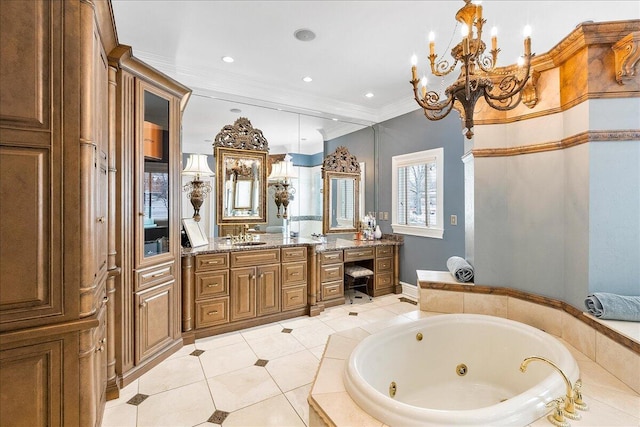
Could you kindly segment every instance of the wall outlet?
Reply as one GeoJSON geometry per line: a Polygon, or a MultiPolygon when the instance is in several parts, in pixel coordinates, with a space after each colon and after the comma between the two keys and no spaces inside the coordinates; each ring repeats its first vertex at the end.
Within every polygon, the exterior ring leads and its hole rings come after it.
{"type": "Polygon", "coordinates": [[[457,215],[451,215],[450,218],[450,224],[454,226],[458,225],[457,224],[457,215]]]}

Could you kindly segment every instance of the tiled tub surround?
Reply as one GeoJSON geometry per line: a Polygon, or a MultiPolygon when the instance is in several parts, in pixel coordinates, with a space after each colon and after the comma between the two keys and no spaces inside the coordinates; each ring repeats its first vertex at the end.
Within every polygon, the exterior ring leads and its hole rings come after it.
{"type": "MultiPolygon", "coordinates": [[[[351,353],[360,341],[372,333],[362,328],[356,328],[335,333],[330,336],[308,399],[309,407],[309,427],[334,426],[387,427],[380,421],[375,419],[364,411],[351,399],[344,386],[343,373],[351,353]]],[[[589,410],[580,412],[583,418],[579,421],[567,420],[574,426],[592,427],[615,426],[640,426],[640,394],[610,373],[590,357],[573,346],[567,340],[557,336],[572,354],[578,363],[583,384],[583,397],[589,406],[589,410]]],[[[407,321],[406,315],[377,323],[380,330],[407,321]]],[[[438,312],[421,311],[411,313],[411,317],[416,318],[441,315],[438,312]]],[[[551,425],[544,416],[529,425],[533,427],[546,427],[551,425]]],[[[628,366],[628,376],[638,376],[638,367],[628,366]]]]}

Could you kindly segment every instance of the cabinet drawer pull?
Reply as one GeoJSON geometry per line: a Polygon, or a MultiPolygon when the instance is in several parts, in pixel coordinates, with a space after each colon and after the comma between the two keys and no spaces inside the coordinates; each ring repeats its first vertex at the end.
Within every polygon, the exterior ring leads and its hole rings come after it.
{"type": "Polygon", "coordinates": [[[215,260],[211,261],[207,261],[206,264],[219,264],[220,262],[220,260],[215,260]]]}
{"type": "Polygon", "coordinates": [[[299,276],[300,274],[300,272],[292,272],[291,275],[294,276],[299,276]]]}
{"type": "Polygon", "coordinates": [[[334,254],[332,255],[325,255],[325,258],[328,259],[336,259],[340,256],[338,254],[334,254]]]}
{"type": "Polygon", "coordinates": [[[220,285],[217,283],[213,283],[215,284],[208,284],[207,287],[208,288],[218,287],[220,285]]]}
{"type": "Polygon", "coordinates": [[[162,276],[166,274],[167,272],[168,271],[164,271],[151,275],[151,278],[154,278],[162,276]]]}
{"type": "Polygon", "coordinates": [[[337,289],[335,288],[332,289],[331,290],[330,288],[329,293],[333,293],[337,292],[337,289]]]}
{"type": "Polygon", "coordinates": [[[214,310],[209,312],[206,314],[210,316],[213,315],[218,314],[218,311],[216,310],[214,310]]]}
{"type": "Polygon", "coordinates": [[[293,300],[298,299],[301,297],[299,296],[293,296],[289,298],[291,299],[289,300],[293,300]]]}

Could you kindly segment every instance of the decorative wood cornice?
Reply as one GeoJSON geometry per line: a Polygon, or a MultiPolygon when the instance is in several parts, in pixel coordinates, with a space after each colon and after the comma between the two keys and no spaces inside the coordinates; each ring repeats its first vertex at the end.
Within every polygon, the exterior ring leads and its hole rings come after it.
{"type": "Polygon", "coordinates": [[[612,130],[610,131],[588,131],[565,138],[560,141],[555,141],[514,147],[500,148],[495,148],[473,149],[472,153],[474,157],[500,157],[530,154],[563,149],[590,142],[612,142],[640,140],[640,130],[612,130]]]}
{"type": "Polygon", "coordinates": [[[327,155],[323,161],[322,171],[323,173],[327,171],[334,172],[360,174],[360,166],[356,157],[349,152],[347,148],[343,146],[338,146],[333,154],[327,155]]]}
{"type": "Polygon", "coordinates": [[[621,85],[625,84],[627,81],[631,81],[637,78],[636,67],[640,58],[640,31],[636,31],[627,35],[612,46],[615,56],[615,71],[616,81],[621,85]]]}
{"type": "Polygon", "coordinates": [[[268,143],[261,130],[253,127],[248,118],[240,117],[235,121],[233,125],[225,125],[222,129],[216,136],[213,144],[214,148],[229,148],[247,150],[264,151],[269,152],[268,143]]]}

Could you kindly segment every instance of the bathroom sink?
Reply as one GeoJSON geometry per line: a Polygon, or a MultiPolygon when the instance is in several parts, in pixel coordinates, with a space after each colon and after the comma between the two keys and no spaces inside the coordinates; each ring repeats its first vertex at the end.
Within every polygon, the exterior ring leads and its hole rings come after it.
{"type": "Polygon", "coordinates": [[[247,242],[238,242],[233,244],[233,246],[240,247],[255,246],[264,245],[268,242],[262,241],[249,241],[247,242]]]}

